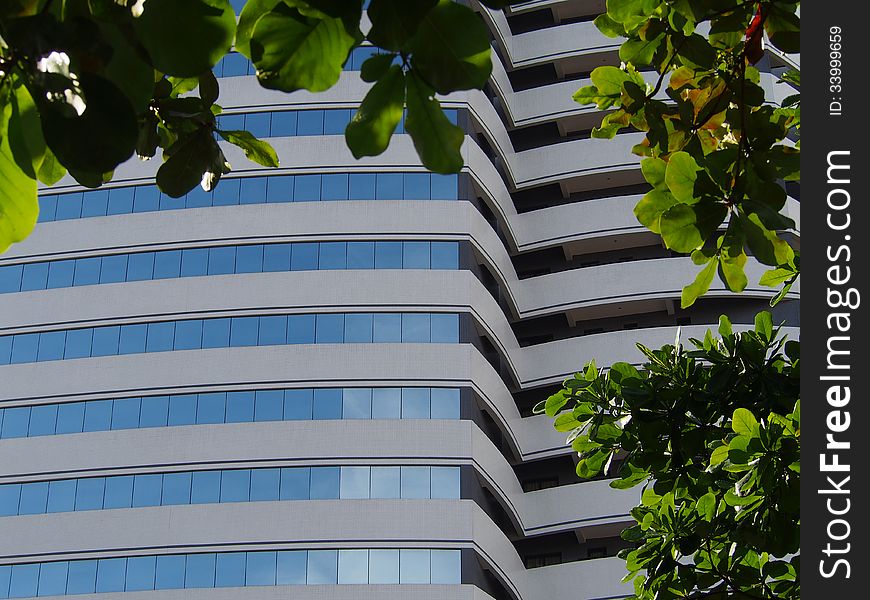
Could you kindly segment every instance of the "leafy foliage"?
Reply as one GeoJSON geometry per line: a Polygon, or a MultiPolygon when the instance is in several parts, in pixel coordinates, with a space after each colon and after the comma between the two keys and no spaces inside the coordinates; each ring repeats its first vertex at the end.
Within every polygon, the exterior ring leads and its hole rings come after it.
{"type": "Polygon", "coordinates": [[[616,363],[605,372],[589,362],[584,371],[565,381],[563,389],[535,407],[553,418],[556,430],[568,432],[570,443],[579,456],[577,472],[582,478],[606,474],[615,458],[622,462],[611,487],[623,489],[643,484],[642,502],[631,511],[636,523],[621,535],[635,546],[620,552],[629,572],[624,581],[634,581],[636,600],[688,598],[733,598],[796,599],[800,597],[799,573],[800,379],[799,342],[782,339],[768,312],[758,314],[754,330],[735,334],[728,319],[721,316],[718,339],[709,330],[704,340],[691,340],[694,350],[668,345],[655,351],[638,344],[648,361],[641,371],[626,363],[616,363]]]}
{"type": "MultiPolygon", "coordinates": [[[[0,168],[4,183],[0,196],[0,252],[28,235],[37,220],[36,181],[50,186],[68,173],[84,186],[97,187],[110,180],[116,167],[134,154],[144,159],[163,156],[156,183],[167,195],[181,196],[198,184],[209,191],[231,169],[217,140],[240,146],[250,160],[274,168],[279,160],[269,144],[245,132],[217,129],[219,86],[210,69],[233,47],[252,61],[261,86],[287,92],[301,89],[318,93],[335,85],[352,50],[366,41],[380,50],[362,67],[362,80],[373,84],[345,137],[355,157],[378,155],[385,150],[406,105],[409,132],[424,165],[439,173],[458,172],[462,165],[460,149],[465,134],[445,117],[436,95],[484,86],[491,72],[489,34],[478,15],[462,3],[452,0],[371,0],[368,13],[371,29],[363,35],[363,0],[248,0],[237,22],[229,0],[12,0],[0,4],[0,168]]],[[[498,9],[511,3],[507,0],[484,0],[483,5],[498,9]]]]}
{"type": "MultiPolygon", "coordinates": [[[[800,127],[799,93],[791,96],[778,108],[766,101],[758,70],[752,65],[763,56],[762,34],[784,53],[799,52],[799,23],[796,0],[741,2],[730,0],[606,0],[607,12],[594,21],[599,30],[610,37],[627,37],[618,51],[623,67],[602,66],[591,73],[592,84],[577,91],[573,97],[581,104],[595,104],[600,110],[611,110],[591,135],[598,138],[612,138],[625,127],[643,131],[647,137],[632,150],[642,157],[642,172],[652,188],[634,208],[639,222],[662,237],[667,248],[690,254],[701,270],[694,281],[683,290],[681,305],[686,308],[709,289],[716,272],[729,290],[741,292],[748,282],[743,269],[749,255],[771,268],[760,280],[761,285],[784,286],[771,302],[776,303],[786,294],[799,275],[799,255],[780,234],[796,227],[793,221],[781,213],[787,198],[781,182],[799,180],[799,140],[794,146],[785,139],[800,127]],[[637,69],[653,68],[660,75],[655,85],[647,85],[637,69]]],[[[799,87],[799,72],[791,71],[782,79],[799,87]]]]}

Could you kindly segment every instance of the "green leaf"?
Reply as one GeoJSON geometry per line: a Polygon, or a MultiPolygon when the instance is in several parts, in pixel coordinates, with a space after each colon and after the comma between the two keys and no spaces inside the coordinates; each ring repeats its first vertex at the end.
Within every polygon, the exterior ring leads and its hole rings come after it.
{"type": "Polygon", "coordinates": [[[142,15],[133,20],[133,27],[157,70],[169,75],[188,77],[195,77],[214,66],[231,48],[236,28],[235,14],[229,0],[186,0],[182,2],[177,0],[147,0],[142,15]]]}
{"type": "Polygon", "coordinates": [[[198,79],[199,94],[205,106],[211,106],[216,102],[219,96],[219,85],[217,80],[212,71],[209,70],[202,74],[198,79]]]}
{"type": "Polygon", "coordinates": [[[698,499],[696,506],[697,513],[707,522],[711,522],[715,516],[717,504],[717,498],[712,492],[708,492],[698,499]]]}
{"type": "Polygon", "coordinates": [[[758,437],[759,433],[759,425],[757,420],[750,410],[743,408],[736,408],[733,413],[731,426],[733,431],[738,434],[752,438],[758,437]]]}
{"type": "Polygon", "coordinates": [[[407,115],[404,127],[411,137],[424,166],[437,173],[447,174],[460,172],[463,164],[460,148],[464,140],[464,133],[462,129],[452,124],[442,111],[439,102],[435,99],[433,91],[417,74],[413,69],[406,74],[407,115]]]}
{"type": "Polygon", "coordinates": [[[202,182],[209,191],[222,174],[229,170],[226,160],[220,148],[208,130],[204,128],[193,134],[180,139],[164,151],[165,161],[158,170],[156,180],[161,191],[175,198],[181,197],[202,182]]]}
{"type": "Polygon", "coordinates": [[[570,431],[582,426],[582,424],[575,417],[572,412],[564,412],[556,416],[553,425],[556,430],[560,432],[565,432],[570,431]]]}
{"type": "Polygon", "coordinates": [[[595,18],[594,23],[597,28],[606,36],[612,38],[627,37],[625,29],[622,24],[610,18],[608,14],[604,13],[595,18]]]}
{"type": "Polygon", "coordinates": [[[391,66],[388,71],[367,93],[353,119],[346,128],[346,137],[347,143],[355,158],[359,159],[364,156],[375,156],[380,154],[389,146],[390,139],[403,114],[405,95],[405,76],[400,66],[391,66]]]}
{"type": "Polygon", "coordinates": [[[492,70],[488,30],[482,21],[470,8],[449,0],[440,0],[438,4],[427,13],[409,44],[411,52],[411,65],[421,79],[425,80],[437,93],[446,94],[463,89],[482,88],[487,82],[492,70]]]}
{"type": "Polygon", "coordinates": [[[725,315],[720,315],[718,325],[718,330],[719,334],[723,337],[727,337],[733,334],[732,324],[729,318],[725,315]]]}
{"type": "Polygon", "coordinates": [[[714,467],[720,464],[728,458],[729,449],[727,445],[723,445],[717,447],[711,454],[709,466],[714,467]]]}
{"type": "Polygon", "coordinates": [[[20,169],[29,177],[35,179],[42,163],[47,149],[41,128],[41,121],[39,113],[30,93],[25,85],[17,85],[10,95],[12,106],[12,114],[10,122],[9,143],[12,154],[20,169]]]}
{"type": "Polygon", "coordinates": [[[683,288],[681,296],[681,308],[685,309],[691,306],[698,298],[708,291],[713,279],[718,264],[716,260],[711,260],[704,269],[702,269],[691,284],[683,288]]]}
{"type": "Polygon", "coordinates": [[[661,215],[660,222],[661,235],[667,247],[678,252],[688,253],[702,246],[724,220],[728,211],[724,204],[718,203],[704,203],[695,205],[677,204],[668,209],[661,215]]]}
{"type": "Polygon", "coordinates": [[[700,168],[694,158],[686,152],[680,151],[672,154],[668,160],[665,175],[665,181],[670,191],[679,202],[691,204],[697,201],[694,195],[694,188],[697,178],[697,174],[700,168]]]}
{"type": "Polygon", "coordinates": [[[621,61],[640,67],[650,65],[653,61],[655,54],[665,39],[665,35],[659,35],[650,40],[644,40],[633,38],[625,42],[620,46],[619,53],[619,57],[621,61]]]}
{"type": "Polygon", "coordinates": [[[720,256],[719,265],[720,275],[726,286],[730,291],[738,293],[743,291],[748,284],[748,280],[744,270],[747,259],[745,252],[733,257],[720,256]]]}
{"type": "Polygon", "coordinates": [[[268,13],[283,0],[247,0],[239,16],[234,47],[236,51],[251,59],[250,41],[257,21],[264,15],[268,13]]]}
{"type": "Polygon", "coordinates": [[[248,131],[240,130],[235,130],[227,131],[218,129],[217,133],[228,142],[241,148],[248,159],[261,165],[274,168],[279,166],[279,161],[276,153],[272,146],[266,142],[257,138],[248,131]]]}
{"type": "Polygon", "coordinates": [[[375,54],[366,59],[361,66],[360,72],[360,76],[363,81],[371,83],[383,78],[392,65],[392,63],[396,56],[395,54],[375,54]]]}
{"type": "Polygon", "coordinates": [[[763,223],[757,213],[746,213],[741,210],[739,214],[746,236],[747,245],[757,260],[764,264],[772,266],[784,265],[790,263],[794,257],[794,252],[788,243],[778,237],[775,231],[769,230],[763,223]]]}
{"type": "Polygon", "coordinates": [[[661,234],[660,221],[662,214],[679,203],[669,191],[654,189],[643,196],[634,209],[634,213],[638,221],[654,233],[661,234]]]}
{"type": "Polygon", "coordinates": [[[317,92],[326,90],[337,82],[342,72],[342,67],[357,40],[347,32],[341,19],[328,17],[318,18],[304,15],[298,10],[280,3],[256,22],[250,42],[251,58],[257,70],[257,77],[263,87],[290,92],[301,89],[317,92]]]}
{"type": "Polygon", "coordinates": [[[126,96],[136,113],[140,113],[146,109],[152,97],[154,86],[154,68],[143,59],[140,51],[133,47],[124,34],[121,28],[107,24],[99,23],[100,31],[105,41],[112,49],[111,57],[102,74],[114,83],[126,96]]]}
{"type": "Polygon", "coordinates": [[[13,118],[13,109],[11,105],[0,106],[0,132],[4,132],[0,139],[0,178],[3,182],[0,186],[0,252],[5,252],[12,243],[20,242],[28,236],[35,226],[39,210],[37,199],[37,182],[23,171],[17,164],[10,147],[10,138],[21,135],[17,118],[13,118]]]}
{"type": "Polygon", "coordinates": [[[770,313],[766,311],[761,311],[756,314],[754,322],[755,330],[764,340],[769,341],[773,339],[773,326],[772,317],[770,313]]]}
{"type": "Polygon", "coordinates": [[[561,390],[548,398],[545,403],[545,413],[551,417],[555,416],[561,408],[567,404],[568,398],[561,390]]]}
{"type": "Polygon", "coordinates": [[[428,14],[430,10],[438,4],[438,0],[372,0],[367,11],[372,25],[367,37],[373,44],[389,50],[400,51],[414,35],[423,19],[428,14]]]}
{"type": "Polygon", "coordinates": [[[759,280],[759,284],[768,287],[775,287],[784,284],[794,277],[797,273],[795,270],[789,267],[778,267],[769,270],[764,273],[759,280]]]}
{"type": "Polygon", "coordinates": [[[67,171],[59,162],[50,149],[46,147],[42,162],[37,173],[37,177],[39,181],[48,186],[52,186],[62,179],[67,171]]]}
{"type": "Polygon", "coordinates": [[[665,177],[668,163],[661,159],[649,157],[645,158],[641,161],[641,170],[646,181],[656,189],[661,190],[666,188],[666,182],[665,177]]]}

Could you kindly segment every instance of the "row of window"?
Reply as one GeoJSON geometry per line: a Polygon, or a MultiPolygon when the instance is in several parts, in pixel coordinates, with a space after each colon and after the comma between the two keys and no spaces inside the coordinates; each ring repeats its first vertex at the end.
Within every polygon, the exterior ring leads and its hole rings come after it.
{"type": "MultiPolygon", "coordinates": [[[[232,52],[223,57],[212,69],[215,76],[220,77],[250,76],[256,74],[256,69],[250,60],[240,53],[232,52]]],[[[347,60],[343,66],[344,71],[359,71],[362,65],[369,57],[380,53],[378,47],[368,46],[362,46],[352,50],[347,60]]]]}
{"type": "Polygon", "coordinates": [[[159,473],[74,479],[0,485],[0,517],[78,511],[192,504],[323,499],[458,499],[460,495],[460,467],[398,466],[321,466],[315,467],[268,468],[159,473]]]}
{"type": "Polygon", "coordinates": [[[195,349],[298,344],[343,343],[459,343],[459,314],[431,313],[340,313],[336,314],[311,314],[222,318],[160,322],[142,324],[88,328],[0,336],[0,365],[103,356],[195,349]]]}
{"type": "MultiPolygon", "coordinates": [[[[242,113],[222,114],[217,117],[217,128],[225,130],[245,130],[259,138],[328,135],[344,135],[346,127],[356,113],[356,109],[316,109],[280,110],[242,113]]],[[[458,113],[456,109],[444,109],[445,116],[454,124],[458,124],[458,113]]],[[[406,134],[404,113],[394,133],[406,134]]]]}
{"type": "Polygon", "coordinates": [[[459,268],[459,242],[391,241],[366,242],[308,242],[235,246],[158,251],[0,266],[0,293],[8,293],[110,283],[211,275],[312,270],[375,269],[421,269],[454,270],[459,268]]]}
{"type": "Polygon", "coordinates": [[[0,598],[21,598],[45,596],[156,590],[256,586],[338,584],[461,584],[461,550],[446,549],[343,549],[339,550],[307,550],[234,552],[128,557],[22,564],[0,566],[0,598]]]}
{"type": "Polygon", "coordinates": [[[40,213],[38,222],[45,222],[123,214],[245,204],[353,200],[458,200],[458,175],[441,175],[429,173],[346,173],[291,175],[223,178],[213,191],[207,193],[198,186],[181,198],[172,198],[162,193],[153,185],[142,185],[57,194],[46,194],[39,197],[40,213]]]}
{"type": "Polygon", "coordinates": [[[225,392],[125,398],[19,407],[0,409],[0,438],[6,439],[75,433],[184,425],[301,420],[416,419],[445,419],[456,420],[460,418],[460,390],[456,388],[407,387],[403,388],[316,388],[225,392]]]}

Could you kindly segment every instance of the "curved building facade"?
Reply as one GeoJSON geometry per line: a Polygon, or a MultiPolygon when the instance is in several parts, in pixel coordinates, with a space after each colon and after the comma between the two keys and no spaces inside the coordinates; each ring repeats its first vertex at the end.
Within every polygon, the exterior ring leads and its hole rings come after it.
{"type": "MultiPolygon", "coordinates": [[[[588,137],[601,115],[572,102],[571,96],[597,64],[616,64],[618,43],[599,35],[592,22],[604,2],[585,0],[534,0],[499,14],[474,5],[492,31],[494,71],[487,89],[448,96],[444,104],[467,133],[462,174],[447,177],[426,172],[401,129],[383,156],[355,161],[345,146],[342,131],[367,90],[356,73],[368,49],[355,50],[338,85],[323,94],[278,94],[258,87],[245,61],[233,54],[218,65],[225,129],[245,128],[275,145],[282,167],[264,170],[228,148],[234,171],[210,194],[196,189],[180,200],[161,195],[154,185],[155,163],[122,164],[110,185],[86,191],[70,179],[40,193],[40,225],[0,261],[0,599],[90,594],[96,598],[197,599],[251,598],[532,600],[555,597],[601,600],[625,596],[620,534],[636,497],[610,489],[606,480],[577,481],[571,451],[546,417],[531,415],[531,408],[586,362],[642,361],[634,342],[655,346],[673,341],[676,327],[697,338],[722,312],[747,325],[771,292],[753,285],[737,298],[716,287],[690,311],[679,310],[679,292],[695,271],[689,259],[672,255],[634,219],[632,208],[644,190],[631,132],[606,142],[588,137]]],[[[789,325],[796,325],[796,291],[777,311],[789,325]]]]}

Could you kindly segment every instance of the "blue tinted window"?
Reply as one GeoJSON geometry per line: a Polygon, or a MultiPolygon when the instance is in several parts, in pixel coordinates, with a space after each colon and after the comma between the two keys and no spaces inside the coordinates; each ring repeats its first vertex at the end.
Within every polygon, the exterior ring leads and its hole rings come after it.
{"type": "Polygon", "coordinates": [[[47,284],[48,289],[68,287],[72,286],[76,260],[64,260],[50,263],[47,284]]]}
{"type": "Polygon", "coordinates": [[[431,498],[440,498],[455,499],[460,497],[460,467],[431,467],[431,498]]]}
{"type": "Polygon", "coordinates": [[[246,575],[246,585],[275,585],[276,579],[276,564],[277,552],[249,552],[247,556],[246,575]]]}
{"type": "Polygon", "coordinates": [[[310,495],[311,499],[335,499],[339,498],[340,467],[313,467],[311,470],[310,495]]]}
{"type": "Polygon", "coordinates": [[[224,348],[229,346],[230,332],[230,318],[223,318],[221,319],[208,319],[203,321],[203,327],[202,348],[224,348]]]}
{"type": "Polygon", "coordinates": [[[403,185],[402,174],[392,173],[378,173],[376,183],[376,199],[381,200],[398,200],[403,198],[403,185]]]}
{"type": "MultiPolygon", "coordinates": [[[[21,282],[23,267],[22,265],[15,265],[13,266],[8,266],[0,267],[0,293],[18,292],[21,287],[21,282]]],[[[33,288],[37,290],[42,288],[33,288]]]]}
{"type": "Polygon", "coordinates": [[[146,253],[133,254],[129,256],[126,280],[130,281],[149,280],[153,278],[154,274],[154,268],[155,254],[151,252],[146,253]]]}
{"type": "Polygon", "coordinates": [[[250,470],[226,470],[222,472],[221,483],[220,502],[244,502],[249,500],[250,486],[250,470]]]}
{"type": "Polygon", "coordinates": [[[306,584],[306,573],[307,551],[281,551],[277,553],[277,576],[276,581],[277,585],[302,584],[306,584]]]}
{"type": "Polygon", "coordinates": [[[297,112],[297,135],[319,135],[323,134],[323,130],[324,110],[304,110],[297,112]]]}
{"type": "Polygon", "coordinates": [[[446,550],[434,549],[430,551],[431,553],[431,584],[461,584],[461,551],[457,550],[446,550]]]}
{"type": "Polygon", "coordinates": [[[430,498],[430,471],[429,467],[403,466],[401,469],[401,498],[430,498]]]}
{"type": "Polygon", "coordinates": [[[431,314],[431,342],[436,343],[459,343],[459,316],[456,314],[431,314]]]}
{"type": "Polygon", "coordinates": [[[191,483],[192,477],[191,473],[167,473],[163,475],[161,505],[168,505],[189,504],[191,496],[191,483]]]}
{"type": "Polygon", "coordinates": [[[402,342],[409,343],[425,343],[430,341],[430,315],[427,313],[411,313],[402,315],[402,342]]]}
{"type": "Polygon", "coordinates": [[[98,431],[105,431],[111,429],[112,408],[113,400],[100,400],[98,401],[89,401],[85,403],[85,414],[83,431],[87,432],[98,431]]]}
{"type": "MultiPolygon", "coordinates": [[[[38,290],[46,289],[48,279],[49,263],[33,263],[24,265],[21,283],[21,291],[38,290]]],[[[15,268],[17,267],[4,267],[4,269],[15,268]]],[[[8,291],[17,291],[15,290],[5,290],[8,291]]]]}
{"type": "MultiPolygon", "coordinates": [[[[46,195],[38,197],[39,209],[39,215],[38,222],[49,222],[55,220],[57,204],[57,195],[46,195]]],[[[2,592],[2,585],[0,585],[0,592],[2,592]]]]}
{"type": "Polygon", "coordinates": [[[307,577],[307,582],[309,585],[316,584],[335,584],[337,581],[337,550],[308,550],[307,577]]]}
{"type": "Polygon", "coordinates": [[[38,593],[39,596],[47,596],[62,595],[66,593],[66,589],[68,570],[68,562],[65,561],[61,562],[51,562],[42,564],[39,572],[38,593]]]}
{"type": "Polygon", "coordinates": [[[137,324],[135,325],[127,325],[121,326],[120,332],[119,349],[119,354],[127,354],[144,352],[146,347],[147,329],[147,324],[137,324]]]}
{"type": "Polygon", "coordinates": [[[66,594],[83,594],[94,593],[96,588],[97,562],[96,560],[69,561],[67,585],[66,594]]]}
{"type": "Polygon", "coordinates": [[[175,198],[171,197],[164,193],[161,193],[159,197],[159,210],[176,210],[185,208],[185,197],[175,198]]]}
{"type": "Polygon", "coordinates": [[[270,121],[271,123],[271,115],[267,112],[260,112],[245,115],[245,129],[258,138],[262,138],[269,137],[271,132],[270,121]]]}
{"type": "Polygon", "coordinates": [[[236,249],[236,256],[235,273],[258,273],[263,271],[264,253],[264,245],[252,245],[250,246],[241,246],[236,249]]]}
{"type": "Polygon", "coordinates": [[[334,109],[325,111],[324,120],[324,134],[329,135],[343,135],[346,127],[351,118],[351,109],[334,109]]]}
{"type": "Polygon", "coordinates": [[[124,591],[126,570],[126,558],[110,558],[106,559],[99,559],[97,569],[96,592],[117,592],[124,591]]]}
{"type": "Polygon", "coordinates": [[[109,189],[109,195],[107,213],[108,215],[125,214],[130,214],[133,210],[135,188],[131,187],[109,189]]]}
{"type": "Polygon", "coordinates": [[[73,511],[75,509],[77,480],[59,480],[50,482],[48,495],[47,510],[48,513],[73,511]]]}
{"type": "Polygon", "coordinates": [[[237,317],[232,319],[231,328],[230,347],[253,346],[257,345],[258,333],[258,317],[237,317]]]}
{"type": "Polygon", "coordinates": [[[321,198],[326,201],[339,200],[348,200],[348,174],[326,174],[322,175],[322,184],[321,198]]]}
{"type": "Polygon", "coordinates": [[[365,173],[357,174],[353,173],[349,175],[349,200],[373,200],[375,196],[376,175],[372,173],[365,173]]]}
{"type": "Polygon", "coordinates": [[[452,269],[454,270],[459,268],[459,244],[456,242],[431,242],[431,269],[452,269]]]}
{"type": "Polygon", "coordinates": [[[80,402],[69,404],[61,404],[58,409],[58,413],[56,431],[57,434],[71,433],[77,433],[83,430],[85,407],[85,403],[80,402]]]}
{"type": "Polygon", "coordinates": [[[20,497],[21,484],[8,484],[4,485],[0,485],[0,516],[14,516],[18,514],[18,510],[20,497]]]}
{"type": "Polygon", "coordinates": [[[320,197],[321,175],[296,175],[294,185],[294,201],[298,202],[305,201],[319,201],[320,197]]]}
{"type": "Polygon", "coordinates": [[[136,591],[153,590],[155,585],[156,563],[156,556],[143,556],[141,557],[129,557],[127,560],[126,585],[125,591],[136,591]]]}
{"type": "Polygon", "coordinates": [[[134,475],[108,477],[105,481],[104,504],[104,509],[121,508],[127,508],[132,506],[133,491],[134,485],[134,475]]]}
{"type": "Polygon", "coordinates": [[[196,186],[189,192],[187,194],[185,198],[185,208],[191,208],[208,207],[212,206],[213,191],[206,192],[201,186],[196,186]]]}
{"type": "Polygon", "coordinates": [[[137,186],[135,190],[133,206],[133,212],[144,212],[157,211],[159,207],[159,191],[156,187],[150,186],[137,186]]]}
{"type": "Polygon", "coordinates": [[[187,556],[185,572],[185,588],[210,588],[214,587],[215,579],[215,570],[216,556],[212,553],[207,554],[190,554],[187,556]]]}
{"type": "Polygon", "coordinates": [[[78,219],[81,214],[83,196],[81,192],[66,194],[59,195],[57,204],[55,220],[78,219]]]}
{"type": "Polygon", "coordinates": [[[375,249],[375,269],[402,269],[402,242],[376,242],[375,249]]]}
{"type": "Polygon", "coordinates": [[[409,549],[400,549],[400,577],[399,582],[402,584],[428,584],[430,581],[430,557],[429,550],[409,549]]]}
{"type": "Polygon", "coordinates": [[[399,550],[379,549],[373,549],[369,551],[369,584],[397,584],[399,581],[399,550]]]}
{"type": "Polygon", "coordinates": [[[31,362],[35,362],[37,358],[39,339],[39,333],[32,333],[30,334],[18,334],[14,336],[13,341],[11,359],[12,364],[31,362]]]}
{"type": "Polygon", "coordinates": [[[17,407],[5,409],[2,427],[2,438],[7,439],[27,436],[31,410],[30,407],[17,407]]]}
{"type": "Polygon", "coordinates": [[[280,477],[280,469],[254,469],[251,471],[250,492],[250,501],[271,501],[279,499],[280,477]]]}
{"type": "Polygon", "coordinates": [[[344,338],[344,314],[316,314],[316,343],[341,343],[344,338]]]}
{"type": "Polygon", "coordinates": [[[91,356],[109,356],[118,354],[119,348],[120,326],[96,327],[93,332],[92,343],[91,356]]]}
{"type": "Polygon", "coordinates": [[[402,393],[402,419],[426,419],[430,418],[430,407],[429,388],[403,388],[402,393]]]}
{"type": "Polygon", "coordinates": [[[429,242],[403,242],[403,249],[402,267],[405,269],[430,269],[430,246],[429,242]]]}
{"type": "Polygon", "coordinates": [[[37,597],[39,564],[18,564],[12,566],[11,579],[9,593],[9,598],[37,597]]]}
{"type": "Polygon", "coordinates": [[[319,265],[320,270],[345,269],[347,265],[347,244],[344,242],[320,242],[319,265]]]}
{"type": "Polygon", "coordinates": [[[187,395],[174,395],[170,396],[169,405],[169,416],[168,421],[169,425],[187,425],[196,423],[196,414],[197,396],[192,394],[187,395]]]}
{"type": "Polygon", "coordinates": [[[31,407],[31,413],[29,423],[28,436],[52,435],[55,431],[57,416],[57,404],[51,405],[37,406],[31,407]]]}
{"type": "Polygon", "coordinates": [[[226,406],[226,393],[204,393],[198,395],[196,423],[201,424],[209,423],[211,424],[225,422],[226,406]]]}
{"type": "Polygon", "coordinates": [[[343,391],[343,411],[342,418],[347,419],[370,419],[372,415],[372,390],[369,388],[348,388],[343,391]]]}
{"type": "Polygon", "coordinates": [[[244,129],[245,115],[243,114],[223,114],[219,116],[221,129],[235,130],[244,129]]]}
{"type": "Polygon", "coordinates": [[[168,351],[173,349],[175,322],[163,322],[161,323],[149,323],[148,328],[146,346],[146,352],[151,352],[168,351]]]}
{"type": "Polygon", "coordinates": [[[155,427],[166,426],[168,422],[168,416],[169,396],[157,396],[153,397],[143,398],[140,410],[140,427],[155,427]]]}
{"type": "Polygon", "coordinates": [[[272,114],[271,133],[272,137],[280,137],[295,136],[297,129],[297,115],[296,111],[279,111],[272,114]]]}
{"type": "Polygon", "coordinates": [[[266,178],[262,177],[250,177],[241,179],[240,187],[240,204],[256,204],[265,202],[266,188],[266,178]]]}
{"type": "Polygon", "coordinates": [[[271,244],[263,247],[262,271],[267,272],[282,272],[290,270],[290,244],[271,244]]]}
{"type": "Polygon", "coordinates": [[[246,552],[233,552],[231,553],[222,553],[217,555],[216,574],[215,587],[241,587],[245,585],[246,552]]]}
{"type": "Polygon", "coordinates": [[[345,315],[345,328],[344,343],[368,343],[372,342],[373,328],[373,315],[370,313],[360,313],[358,314],[351,314],[345,315]]]}
{"type": "Polygon", "coordinates": [[[205,503],[217,503],[220,499],[221,477],[221,471],[202,471],[193,473],[193,478],[191,498],[191,502],[196,504],[205,503]]]}
{"type": "Polygon", "coordinates": [[[364,584],[368,583],[368,550],[340,550],[338,556],[338,584],[364,584]]]}
{"type": "Polygon", "coordinates": [[[39,335],[39,346],[37,360],[41,361],[48,360],[58,360],[63,358],[65,342],[66,342],[66,332],[61,331],[55,332],[45,332],[39,335]]]}
{"type": "Polygon", "coordinates": [[[203,320],[178,321],[175,328],[173,348],[176,350],[193,349],[198,349],[202,347],[202,340],[203,320]]]}
{"type": "Polygon", "coordinates": [[[398,388],[375,388],[372,392],[372,419],[399,419],[401,416],[401,390],[398,388]]]}
{"type": "Polygon", "coordinates": [[[405,173],[403,176],[404,199],[419,200],[428,200],[430,197],[430,175],[427,173],[405,173]]]}
{"type": "Polygon", "coordinates": [[[288,315],[288,343],[293,344],[307,344],[314,343],[315,323],[315,315],[288,315]]]}
{"type": "Polygon", "coordinates": [[[323,388],[314,390],[313,418],[318,420],[331,419],[341,419],[342,409],[342,390],[334,388],[323,388]]]}
{"type": "Polygon", "coordinates": [[[208,268],[208,260],[209,250],[204,248],[198,248],[194,249],[186,249],[182,251],[181,276],[185,277],[206,275],[208,268]]]}
{"type": "Polygon", "coordinates": [[[100,510],[103,506],[103,501],[105,482],[105,478],[87,478],[78,480],[76,494],[75,510],[100,510]]]}
{"type": "Polygon", "coordinates": [[[283,416],[284,420],[308,420],[312,419],[313,394],[313,390],[309,389],[289,389],[284,391],[284,407],[283,416]]]}
{"type": "Polygon", "coordinates": [[[291,260],[291,270],[316,270],[318,267],[318,255],[319,245],[316,243],[307,243],[296,243],[292,245],[291,260]]]}
{"type": "Polygon", "coordinates": [[[113,403],[111,427],[113,430],[124,429],[137,428],[139,424],[140,408],[141,402],[140,398],[127,398],[125,399],[116,399],[113,403]]]}
{"type": "Polygon", "coordinates": [[[223,77],[244,76],[248,74],[250,63],[243,55],[236,53],[230,53],[225,58],[223,73],[223,77]]]}
{"type": "Polygon", "coordinates": [[[347,259],[346,268],[351,269],[370,269],[374,268],[374,254],[375,242],[347,242],[347,259]]]}
{"type": "Polygon", "coordinates": [[[401,315],[394,313],[376,313],[374,316],[374,328],[373,339],[375,343],[396,342],[401,342],[401,315]]]}
{"type": "Polygon", "coordinates": [[[239,205],[240,184],[240,180],[236,178],[234,179],[223,179],[218,186],[215,187],[213,194],[213,206],[239,205]]]}
{"type": "Polygon", "coordinates": [[[162,474],[141,474],[134,477],[132,507],[159,506],[161,501],[162,474]]]}
{"type": "Polygon", "coordinates": [[[280,493],[280,500],[304,500],[309,499],[310,491],[310,473],[311,469],[307,467],[302,467],[298,468],[281,468],[280,493]]]}
{"type": "Polygon", "coordinates": [[[11,351],[13,339],[14,336],[0,336],[0,365],[9,364],[11,357],[11,351]]]}
{"type": "Polygon", "coordinates": [[[363,499],[369,497],[370,477],[370,467],[340,467],[340,486],[339,497],[343,499],[363,499]]]}
{"type": "Polygon", "coordinates": [[[283,415],[283,409],[284,393],[280,390],[261,390],[256,392],[254,421],[272,421],[281,420],[283,415]]]}
{"type": "Polygon", "coordinates": [[[156,567],[155,589],[178,589],[184,587],[186,555],[166,556],[157,556],[156,567]]]}
{"type": "Polygon", "coordinates": [[[265,316],[259,318],[259,324],[258,345],[273,345],[286,343],[287,329],[287,316],[265,316]]]}
{"type": "Polygon", "coordinates": [[[254,411],[254,392],[227,392],[226,422],[249,422],[253,421],[254,411]]]}
{"type": "Polygon", "coordinates": [[[460,389],[434,388],[431,391],[431,419],[460,419],[460,389]]]}
{"type": "Polygon", "coordinates": [[[122,282],[126,280],[126,275],[128,256],[124,255],[118,255],[114,256],[107,256],[102,258],[102,262],[99,280],[100,284],[122,282]]]}
{"type": "Polygon", "coordinates": [[[208,275],[225,274],[230,274],[235,272],[236,247],[220,247],[218,248],[211,248],[208,252],[208,275]]]}
{"type": "Polygon", "coordinates": [[[154,279],[169,278],[176,278],[180,275],[182,256],[182,251],[178,250],[164,251],[156,252],[154,258],[154,264],[153,275],[154,279]]]}

